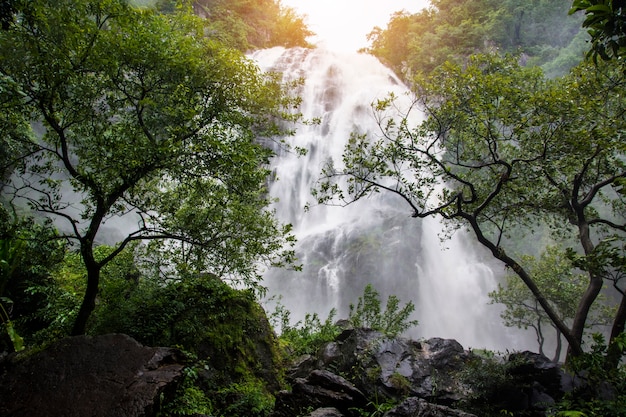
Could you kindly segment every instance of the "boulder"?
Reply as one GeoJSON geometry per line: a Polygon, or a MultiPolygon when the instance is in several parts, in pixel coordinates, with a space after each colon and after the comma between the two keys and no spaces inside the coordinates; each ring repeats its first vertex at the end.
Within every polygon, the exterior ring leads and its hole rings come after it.
{"type": "MultiPolygon", "coordinates": [[[[354,376],[353,382],[359,390],[371,397],[378,396],[384,398],[399,399],[408,396],[420,397],[433,402],[449,405],[464,398],[465,391],[454,374],[462,368],[468,357],[462,346],[454,340],[448,339],[434,338],[424,341],[416,341],[399,337],[389,338],[377,331],[366,329],[347,329],[334,341],[321,348],[316,361],[304,361],[300,363],[309,371],[313,368],[335,370],[340,373],[354,376]],[[355,375],[354,369],[360,370],[355,375]]],[[[303,370],[292,370],[292,375],[302,374],[303,370]]]]}
{"type": "Polygon", "coordinates": [[[397,406],[384,414],[384,417],[477,417],[473,414],[471,414],[461,411],[452,409],[446,406],[432,404],[422,399],[414,397],[409,397],[397,406]]]}
{"type": "Polygon", "coordinates": [[[508,362],[510,366],[509,373],[513,379],[517,382],[515,389],[519,402],[522,406],[517,409],[541,412],[547,409],[557,401],[562,398],[567,388],[563,385],[566,379],[565,374],[560,366],[543,355],[527,351],[513,353],[509,355],[508,362]]]}
{"type": "Polygon", "coordinates": [[[157,413],[161,395],[167,395],[175,391],[177,382],[181,376],[185,358],[179,350],[168,348],[144,347],[128,336],[117,333],[95,337],[81,336],[64,339],[44,350],[24,358],[15,356],[0,363],[0,416],[23,417],[41,416],[52,417],[151,417],[157,413]]]}
{"type": "Polygon", "coordinates": [[[509,356],[508,360],[511,365],[510,374],[515,377],[523,381],[541,388],[546,394],[554,398],[561,398],[567,389],[564,385],[564,373],[559,364],[552,361],[543,355],[527,351],[513,353],[509,356]]]}
{"type": "Polygon", "coordinates": [[[344,415],[335,408],[331,407],[323,407],[325,408],[320,408],[315,410],[308,415],[307,417],[344,417],[344,415]]]}
{"type": "MultiPolygon", "coordinates": [[[[354,409],[366,407],[367,400],[361,391],[344,378],[326,370],[315,370],[306,378],[296,378],[292,383],[292,391],[280,391],[276,397],[275,407],[272,417],[289,417],[301,415],[305,409],[333,408],[342,415],[350,416],[355,415],[354,409]]],[[[327,410],[322,412],[331,412],[327,410]]]]}
{"type": "Polygon", "coordinates": [[[559,365],[540,354],[526,351],[513,353],[506,358],[493,358],[472,354],[470,359],[471,365],[465,379],[469,390],[473,392],[468,402],[472,405],[472,409],[480,409],[486,405],[495,410],[502,409],[515,413],[519,413],[529,417],[543,417],[550,408],[561,399],[568,388],[565,383],[568,379],[566,374],[559,365]]]}
{"type": "Polygon", "coordinates": [[[351,417],[357,408],[363,412],[380,413],[373,403],[381,404],[390,401],[403,401],[384,416],[391,417],[467,417],[473,415],[450,407],[466,408],[481,414],[481,410],[503,409],[534,417],[545,416],[547,410],[568,391],[567,376],[559,365],[541,355],[530,352],[513,353],[507,358],[482,356],[466,350],[455,340],[438,338],[417,341],[398,337],[389,337],[372,329],[346,328],[334,341],[321,347],[316,354],[301,357],[288,373],[293,389],[282,392],[277,396],[275,417],[291,417],[307,410],[334,407],[342,416],[351,417]],[[355,392],[362,393],[369,401],[361,398],[355,392]],[[344,375],[349,382],[334,374],[344,375]]]}

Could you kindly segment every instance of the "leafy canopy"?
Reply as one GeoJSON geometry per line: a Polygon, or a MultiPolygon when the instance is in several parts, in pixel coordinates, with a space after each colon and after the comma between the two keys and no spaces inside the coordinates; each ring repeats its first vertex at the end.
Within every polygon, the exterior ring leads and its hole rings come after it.
{"type": "MultiPolygon", "coordinates": [[[[325,168],[316,192],[320,202],[345,204],[374,192],[385,191],[397,194],[409,205],[414,217],[441,216],[453,227],[468,227],[479,242],[520,277],[552,321],[567,339],[574,354],[582,353],[581,343],[590,308],[597,298],[607,274],[606,268],[587,267],[588,285],[578,303],[574,320],[570,326],[565,323],[550,304],[532,276],[507,249],[514,234],[547,221],[555,233],[579,243],[575,251],[590,259],[598,254],[593,252],[606,241],[616,248],[623,247],[626,229],[623,220],[623,196],[614,192],[626,175],[624,160],[623,76],[611,68],[597,68],[584,65],[563,80],[546,80],[537,67],[521,67],[517,57],[473,56],[465,67],[447,62],[429,77],[415,78],[415,106],[426,114],[426,119],[414,127],[409,117],[394,118],[387,113],[393,108],[395,96],[374,103],[381,131],[378,137],[352,136],[344,152],[341,164],[330,162],[325,168]]],[[[616,335],[623,330],[623,321],[617,316],[614,322],[616,335]]]]}
{"type": "Polygon", "coordinates": [[[2,131],[5,147],[20,151],[10,159],[16,173],[3,184],[3,191],[15,205],[25,205],[56,220],[64,238],[77,243],[87,271],[87,289],[74,332],[83,332],[98,290],[100,270],[134,240],[159,241],[176,264],[190,265],[196,270],[236,279],[251,286],[258,283],[262,264],[290,262],[292,253],[283,247],[290,242],[289,229],[278,224],[269,210],[264,186],[271,152],[257,143],[256,137],[278,133],[276,121],[283,117],[282,107],[290,106],[276,81],[261,74],[255,65],[238,52],[205,37],[205,22],[184,9],[168,15],[145,9],[134,9],[122,0],[37,1],[16,17],[9,30],[0,32],[0,104],[3,110],[36,128],[30,132],[23,129],[2,131]],[[128,219],[115,250],[101,259],[94,252],[95,243],[104,238],[104,224],[119,218],[128,219]]]}
{"type": "Polygon", "coordinates": [[[376,56],[400,74],[405,72],[410,82],[410,74],[431,72],[446,61],[463,62],[472,54],[489,52],[497,50],[506,53],[523,53],[524,60],[531,64],[545,66],[552,74],[561,75],[580,62],[586,47],[585,43],[586,35],[580,28],[581,17],[568,15],[569,2],[565,1],[539,0],[503,0],[432,0],[430,7],[414,14],[403,12],[392,15],[385,29],[377,27],[367,36],[372,45],[366,51],[376,56]]]}
{"type": "Polygon", "coordinates": [[[623,58],[626,52],[626,21],[624,14],[626,11],[626,5],[623,1],[605,0],[574,0],[571,7],[569,14],[573,14],[580,11],[584,12],[585,16],[582,26],[587,29],[590,36],[592,44],[588,55],[592,56],[596,61],[598,56],[605,60],[609,60],[613,58],[623,58]]]}

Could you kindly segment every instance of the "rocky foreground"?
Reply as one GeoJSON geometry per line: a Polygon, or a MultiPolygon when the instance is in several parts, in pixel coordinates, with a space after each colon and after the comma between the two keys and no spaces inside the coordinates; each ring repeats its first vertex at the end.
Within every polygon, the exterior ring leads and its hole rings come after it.
{"type": "MultiPolygon", "coordinates": [[[[275,392],[276,400],[272,417],[356,417],[367,411],[371,415],[391,417],[472,417],[470,413],[456,409],[463,404],[470,404],[475,393],[466,371],[470,363],[480,379],[481,357],[465,349],[456,341],[437,338],[421,341],[399,338],[387,338],[379,332],[363,329],[347,329],[333,342],[327,344],[315,355],[303,357],[287,371],[288,390],[275,392]],[[390,409],[383,409],[382,405],[394,400],[397,405],[390,409]]],[[[10,356],[0,362],[0,416],[97,417],[149,417],[157,415],[161,402],[175,391],[181,380],[186,363],[184,355],[176,349],[144,347],[126,335],[115,334],[92,337],[77,337],[65,339],[42,351],[24,357],[10,356]]],[[[512,411],[525,410],[526,415],[545,416],[545,410],[570,388],[570,380],[558,365],[539,355],[526,352],[509,356],[509,373],[515,376],[516,385],[494,383],[488,400],[497,409],[512,411]]],[[[475,381],[483,385],[490,381],[475,381]]]]}

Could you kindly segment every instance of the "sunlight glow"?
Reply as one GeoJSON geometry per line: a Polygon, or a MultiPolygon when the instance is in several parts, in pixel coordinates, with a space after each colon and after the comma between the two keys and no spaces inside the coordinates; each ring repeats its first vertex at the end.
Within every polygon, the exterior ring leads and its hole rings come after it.
{"type": "Polygon", "coordinates": [[[298,14],[308,16],[305,20],[309,28],[318,35],[308,40],[313,43],[334,50],[345,52],[354,52],[368,45],[366,36],[376,25],[384,29],[393,13],[404,10],[410,13],[416,13],[430,4],[429,0],[282,0],[281,4],[293,8],[298,14]]]}

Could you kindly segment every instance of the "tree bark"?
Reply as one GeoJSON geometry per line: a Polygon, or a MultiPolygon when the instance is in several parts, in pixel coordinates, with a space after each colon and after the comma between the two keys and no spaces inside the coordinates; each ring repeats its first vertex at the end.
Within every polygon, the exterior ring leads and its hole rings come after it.
{"type": "Polygon", "coordinates": [[[622,298],[614,320],[610,337],[606,361],[607,370],[616,369],[619,365],[622,355],[622,351],[616,343],[613,343],[620,334],[624,332],[626,321],[626,294],[622,292],[622,298]]]}
{"type": "Polygon", "coordinates": [[[81,253],[87,272],[87,287],[79,310],[70,335],[75,336],[85,334],[88,320],[95,308],[96,299],[99,289],[100,272],[101,267],[95,260],[93,252],[93,247],[89,243],[83,242],[81,245],[81,253]]]}
{"type": "Polygon", "coordinates": [[[557,342],[553,359],[553,362],[557,363],[560,359],[561,354],[562,346],[561,332],[557,329],[556,330],[556,344],[557,342]]]}
{"type": "MultiPolygon", "coordinates": [[[[577,341],[579,346],[582,342],[587,318],[592,305],[599,295],[603,285],[603,278],[597,271],[590,267],[588,272],[589,278],[589,284],[579,303],[572,325],[571,332],[572,337],[577,341]]],[[[591,255],[594,250],[595,246],[592,241],[590,235],[589,224],[585,221],[583,209],[577,210],[579,236],[579,240],[586,256],[591,255]]],[[[577,349],[573,348],[570,341],[567,356],[574,355],[578,355],[577,349]]],[[[583,353],[581,349],[579,353],[583,353]]]]}

